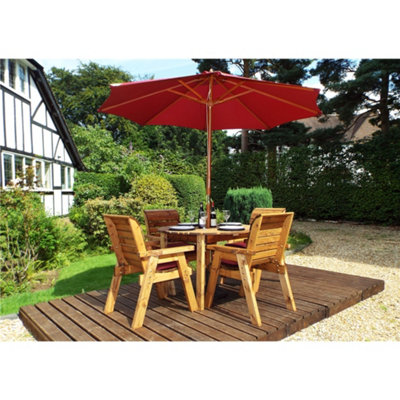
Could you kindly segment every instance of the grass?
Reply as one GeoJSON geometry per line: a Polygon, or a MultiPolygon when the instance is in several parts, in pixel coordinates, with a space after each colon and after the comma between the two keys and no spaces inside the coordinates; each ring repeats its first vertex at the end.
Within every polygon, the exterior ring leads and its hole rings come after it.
{"type": "Polygon", "coordinates": [[[299,251],[303,249],[313,242],[312,241],[310,237],[304,233],[295,231],[292,231],[288,239],[288,243],[290,244],[290,250],[293,252],[299,251]]]}
{"type": "MultiPolygon", "coordinates": [[[[28,292],[15,295],[1,299],[0,308],[0,315],[5,315],[18,313],[20,307],[25,305],[38,303],[89,291],[104,289],[109,287],[114,268],[116,261],[114,253],[88,257],[73,263],[69,266],[59,270],[59,273],[54,285],[49,289],[33,292],[28,292]]],[[[123,276],[122,284],[133,282],[138,279],[136,275],[123,276]]]]}
{"type": "MultiPolygon", "coordinates": [[[[39,291],[20,293],[0,300],[0,315],[5,315],[18,313],[20,307],[25,305],[48,301],[56,298],[60,298],[94,290],[105,289],[109,287],[116,260],[114,253],[88,257],[73,263],[69,266],[59,270],[58,276],[51,288],[39,291]]],[[[310,237],[301,232],[293,232],[292,230],[288,241],[291,245],[290,249],[292,252],[301,250],[312,242],[310,237]]],[[[122,285],[137,281],[137,275],[129,275],[122,278],[122,285]]],[[[190,263],[193,269],[195,269],[195,263],[190,263]]]]}

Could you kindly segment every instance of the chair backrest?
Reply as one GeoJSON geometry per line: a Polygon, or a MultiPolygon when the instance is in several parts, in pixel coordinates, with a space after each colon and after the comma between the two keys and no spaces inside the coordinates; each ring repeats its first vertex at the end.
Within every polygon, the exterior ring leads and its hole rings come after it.
{"type": "Polygon", "coordinates": [[[253,222],[254,218],[260,214],[269,214],[282,213],[286,212],[286,208],[254,208],[252,212],[250,218],[249,224],[251,224],[253,222]]]}
{"type": "Polygon", "coordinates": [[[157,229],[160,227],[177,225],[180,221],[179,215],[176,209],[154,209],[152,210],[144,210],[144,214],[147,233],[148,235],[157,236],[161,236],[157,229]]]}
{"type": "Polygon", "coordinates": [[[262,264],[273,259],[282,264],[284,261],[284,252],[294,216],[294,212],[287,212],[289,213],[263,214],[259,214],[253,221],[250,229],[249,238],[247,244],[247,249],[258,252],[252,257],[252,265],[262,264]]]}
{"type": "Polygon", "coordinates": [[[138,222],[133,217],[118,215],[103,215],[111,241],[113,249],[116,255],[118,266],[129,266],[132,273],[133,272],[144,272],[147,264],[141,258],[147,253],[141,228],[138,222]]]}

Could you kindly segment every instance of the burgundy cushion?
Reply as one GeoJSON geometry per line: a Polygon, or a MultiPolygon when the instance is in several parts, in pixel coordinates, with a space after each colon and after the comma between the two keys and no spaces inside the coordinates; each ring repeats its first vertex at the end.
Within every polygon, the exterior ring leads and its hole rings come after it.
{"type": "Polygon", "coordinates": [[[238,267],[238,266],[237,262],[232,260],[228,260],[222,259],[221,262],[221,264],[224,264],[228,266],[234,267],[238,267]]]}
{"type": "Polygon", "coordinates": [[[157,271],[167,270],[168,269],[177,268],[177,262],[175,261],[174,261],[166,263],[158,264],[157,269],[157,271]]]}
{"type": "Polygon", "coordinates": [[[247,244],[247,243],[243,241],[244,242],[239,242],[227,243],[226,246],[235,247],[246,248],[247,244]]]}

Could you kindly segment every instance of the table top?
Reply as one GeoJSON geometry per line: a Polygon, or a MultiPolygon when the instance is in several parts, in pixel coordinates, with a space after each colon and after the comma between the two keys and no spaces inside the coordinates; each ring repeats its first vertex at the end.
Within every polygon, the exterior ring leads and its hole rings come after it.
{"type": "Polygon", "coordinates": [[[250,225],[241,225],[245,229],[239,230],[220,230],[217,228],[208,228],[200,229],[202,228],[197,228],[193,230],[181,230],[183,231],[175,230],[169,230],[169,226],[166,226],[158,228],[159,232],[177,235],[198,235],[227,236],[225,235],[234,236],[240,236],[244,234],[248,234],[249,232],[250,225]]]}

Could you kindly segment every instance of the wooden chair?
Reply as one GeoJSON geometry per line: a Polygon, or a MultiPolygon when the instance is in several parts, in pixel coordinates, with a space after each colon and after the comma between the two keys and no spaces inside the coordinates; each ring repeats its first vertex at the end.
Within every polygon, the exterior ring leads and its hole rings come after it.
{"type": "Polygon", "coordinates": [[[212,245],[206,247],[214,251],[209,280],[206,293],[205,306],[211,307],[219,275],[220,276],[241,280],[252,324],[261,326],[261,320],[256,300],[255,272],[265,270],[279,274],[280,281],[287,308],[296,312],[296,307],[291,288],[286,265],[284,259],[284,251],[293,219],[294,213],[281,213],[279,214],[259,214],[253,221],[250,229],[249,238],[245,248],[228,246],[212,245]]]}
{"type": "MultiPolygon", "coordinates": [[[[146,237],[149,240],[154,241],[159,243],[158,246],[162,247],[160,240],[160,234],[157,229],[164,226],[171,226],[179,224],[180,218],[177,210],[173,209],[153,209],[151,210],[144,210],[144,216],[146,227],[147,232],[146,237]]],[[[188,241],[183,241],[182,237],[175,236],[169,235],[168,243],[164,243],[164,247],[173,247],[186,245],[189,243],[194,245],[197,238],[188,236],[188,241]]],[[[190,261],[196,260],[196,250],[185,254],[187,260],[190,261]]]]}
{"type": "MultiPolygon", "coordinates": [[[[251,225],[256,216],[260,214],[271,214],[282,213],[286,212],[286,208],[254,208],[252,212],[250,217],[249,224],[251,225]]],[[[245,248],[246,246],[246,240],[240,239],[235,239],[228,241],[227,244],[228,245],[245,248]]]]}
{"type": "Polygon", "coordinates": [[[134,273],[140,273],[139,277],[140,291],[132,323],[132,329],[139,329],[143,324],[145,315],[151,291],[152,285],[174,279],[181,279],[190,311],[196,311],[198,307],[190,277],[192,270],[186,263],[185,252],[193,251],[193,246],[187,245],[186,246],[152,250],[150,245],[146,246],[139,223],[133,217],[116,215],[103,215],[111,240],[113,250],[117,256],[117,261],[107,298],[104,310],[106,314],[113,312],[122,276],[134,273]]]}
{"type": "MultiPolygon", "coordinates": [[[[282,213],[286,212],[286,208],[255,208],[252,212],[250,217],[249,224],[251,225],[256,216],[260,214],[271,214],[282,213]]],[[[247,239],[234,239],[229,241],[228,241],[226,245],[231,246],[245,248],[247,245],[247,239]]],[[[260,282],[262,274],[262,270],[258,270],[255,275],[256,282],[255,286],[257,290],[256,291],[257,293],[260,282]]],[[[242,284],[239,294],[242,296],[244,296],[243,286],[242,284]]],[[[223,279],[221,276],[220,281],[221,285],[223,283],[223,279]]],[[[289,246],[289,244],[286,244],[287,249],[289,246]]]]}

